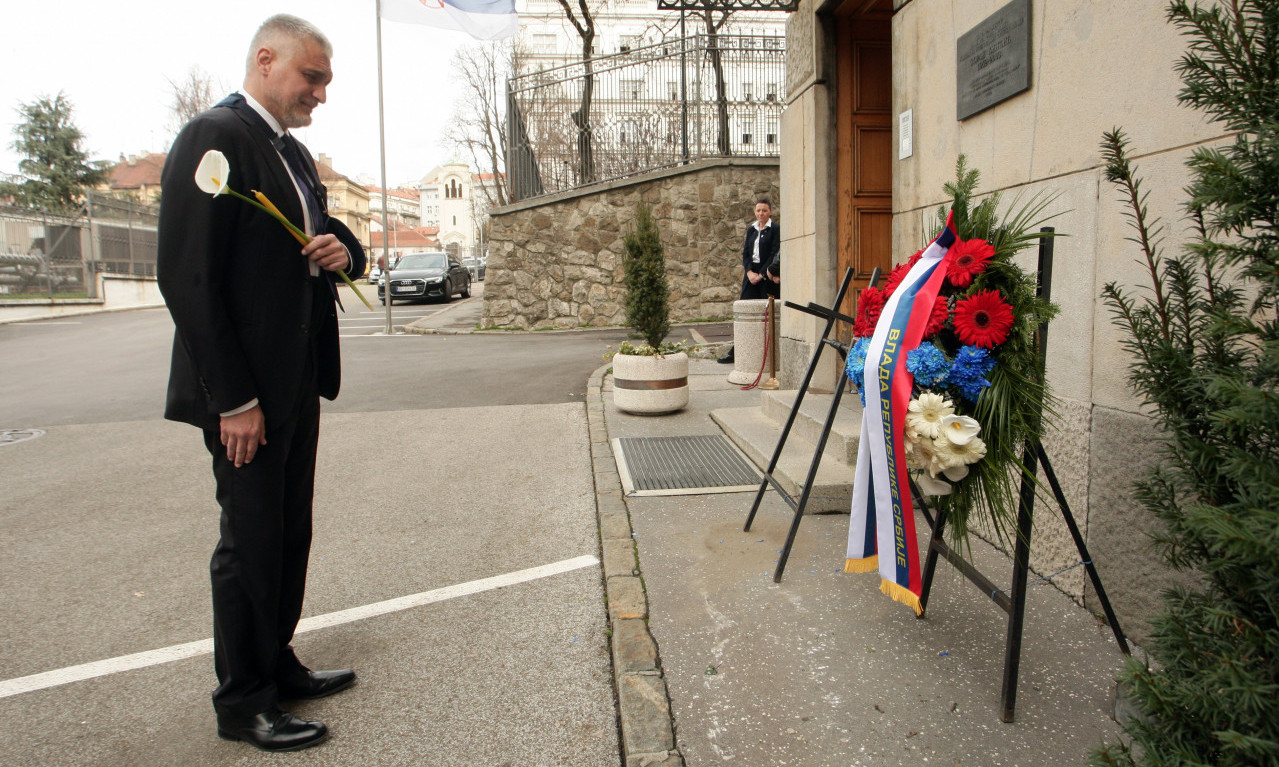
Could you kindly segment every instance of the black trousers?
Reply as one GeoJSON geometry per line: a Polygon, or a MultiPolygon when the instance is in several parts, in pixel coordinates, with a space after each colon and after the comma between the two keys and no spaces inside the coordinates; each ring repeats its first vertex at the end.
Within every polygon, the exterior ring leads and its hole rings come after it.
{"type": "Polygon", "coordinates": [[[213,707],[223,712],[253,715],[278,703],[277,679],[303,668],[289,645],[302,613],[302,599],[306,589],[307,562],[311,551],[311,501],[315,488],[315,457],[320,431],[320,402],[313,389],[294,417],[268,432],[253,461],[238,468],[228,459],[218,431],[206,430],[203,439],[213,457],[213,475],[217,482],[217,500],[222,509],[221,538],[209,564],[213,588],[213,655],[219,683],[213,694],[213,707]]]}
{"type": "Polygon", "coordinates": [[[744,273],[738,300],[767,299],[770,295],[776,298],[780,298],[780,285],[774,282],[765,275],[758,283],[752,285],[744,273]]]}
{"type": "Polygon", "coordinates": [[[312,503],[319,428],[320,407],[313,373],[295,414],[266,434],[267,444],[261,445],[253,461],[238,468],[228,459],[218,431],[204,430],[206,445],[212,455],[217,499],[221,509],[220,538],[211,560],[215,667],[219,684],[212,695],[215,709],[227,713],[253,715],[278,704],[277,680],[303,668],[290,646],[302,609],[312,531],[312,503]]]}

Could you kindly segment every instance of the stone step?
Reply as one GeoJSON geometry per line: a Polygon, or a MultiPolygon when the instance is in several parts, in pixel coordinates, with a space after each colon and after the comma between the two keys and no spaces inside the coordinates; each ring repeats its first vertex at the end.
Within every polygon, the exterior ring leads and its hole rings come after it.
{"type": "MultiPolygon", "coordinates": [[[[855,466],[862,421],[861,400],[856,392],[844,392],[825,447],[826,454],[839,462],[855,466]]],[[[817,393],[809,391],[805,396],[793,427],[791,439],[800,436],[814,446],[818,441],[834,395],[817,393]]],[[[795,389],[762,392],[761,407],[764,415],[777,423],[779,434],[791,412],[798,393],[795,389]]]]}
{"type": "MultiPolygon", "coordinates": [[[[771,459],[781,432],[782,425],[765,415],[761,407],[723,408],[711,411],[710,416],[730,439],[763,471],[771,459]]],[[[841,462],[828,455],[824,455],[805,509],[805,513],[849,512],[852,493],[853,465],[841,462]]],[[[797,501],[809,472],[816,445],[793,429],[772,476],[797,501]]]]}

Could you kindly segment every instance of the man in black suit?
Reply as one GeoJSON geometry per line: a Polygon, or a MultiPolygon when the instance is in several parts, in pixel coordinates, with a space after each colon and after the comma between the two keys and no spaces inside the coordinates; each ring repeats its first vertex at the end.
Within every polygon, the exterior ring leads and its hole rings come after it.
{"type": "Polygon", "coordinates": [[[243,89],[192,120],[177,137],[163,169],[157,278],[176,327],[165,417],[199,426],[213,459],[221,536],[211,561],[216,673],[219,683],[212,696],[220,736],[271,751],[295,750],[320,743],[328,734],[324,723],[302,720],[278,708],[281,700],[322,697],[350,686],[356,678],[352,670],[313,672],[300,663],[290,645],[301,612],[311,536],[311,515],[321,396],[333,400],[341,382],[334,271],[363,274],[366,259],[357,239],[326,211],[327,196],[309,154],[286,130],[310,124],[312,109],[326,100],[332,50],[324,34],[303,19],[280,14],[267,20],[252,38],[243,89]],[[211,196],[197,189],[193,175],[205,152],[219,149],[231,164],[227,185],[243,194],[261,190],[287,218],[315,238],[302,247],[276,219],[229,195],[211,196]]]}
{"type": "MultiPolygon", "coordinates": [[[[742,253],[744,275],[738,300],[775,298],[780,297],[780,226],[771,220],[772,210],[771,202],[763,197],[755,203],[754,212],[756,221],[748,226],[742,253]]],[[[734,362],[734,349],[730,347],[727,353],[718,359],[719,363],[730,364],[734,362]]]]}

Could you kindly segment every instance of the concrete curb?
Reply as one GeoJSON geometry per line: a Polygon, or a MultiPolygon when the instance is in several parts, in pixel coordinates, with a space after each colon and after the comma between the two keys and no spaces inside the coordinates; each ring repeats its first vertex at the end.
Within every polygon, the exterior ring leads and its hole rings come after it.
{"type": "Polygon", "coordinates": [[[648,629],[647,603],[637,551],[604,418],[603,378],[611,366],[605,363],[590,376],[587,391],[587,412],[596,495],[601,554],[604,573],[615,687],[618,709],[624,767],[684,767],[683,757],[676,749],[670,702],[661,667],[658,649],[648,629]]]}

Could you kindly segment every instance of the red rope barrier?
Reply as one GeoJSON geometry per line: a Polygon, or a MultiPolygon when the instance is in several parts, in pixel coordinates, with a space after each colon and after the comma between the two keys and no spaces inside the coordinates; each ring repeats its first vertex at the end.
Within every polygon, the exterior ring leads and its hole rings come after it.
{"type": "Polygon", "coordinates": [[[771,336],[773,323],[771,313],[773,303],[771,300],[765,312],[764,356],[762,356],[760,369],[754,381],[750,384],[741,388],[742,391],[748,391],[756,388],[759,384],[771,353],[771,336]]]}

